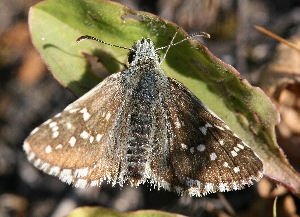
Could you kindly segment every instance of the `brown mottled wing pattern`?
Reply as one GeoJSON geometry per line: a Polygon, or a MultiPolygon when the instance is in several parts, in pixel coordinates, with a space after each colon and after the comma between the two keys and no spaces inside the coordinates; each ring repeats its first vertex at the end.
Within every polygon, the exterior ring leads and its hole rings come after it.
{"type": "Polygon", "coordinates": [[[115,159],[112,166],[112,157],[120,157],[121,154],[115,153],[111,156],[107,156],[107,149],[111,143],[110,133],[112,130],[114,117],[116,114],[115,110],[119,108],[123,98],[120,94],[122,94],[122,88],[119,81],[122,73],[118,73],[110,76],[104,80],[93,89],[70,105],[63,111],[36,128],[25,141],[23,146],[29,160],[36,167],[51,175],[58,176],[63,182],[72,183],[77,187],[98,186],[104,178],[116,183],[118,173],[119,159],[115,159]]]}
{"type": "Polygon", "coordinates": [[[243,186],[252,184],[252,180],[260,180],[263,170],[263,165],[261,161],[253,151],[239,138],[232,132],[226,124],[204,106],[200,100],[195,96],[182,84],[174,79],[169,78],[170,86],[169,97],[162,106],[168,111],[169,122],[171,123],[171,128],[169,136],[170,140],[169,156],[165,158],[167,170],[160,171],[158,167],[160,165],[152,161],[152,169],[160,177],[159,182],[162,186],[170,190],[186,194],[199,196],[218,191],[224,192],[225,191],[241,189],[243,186]]]}

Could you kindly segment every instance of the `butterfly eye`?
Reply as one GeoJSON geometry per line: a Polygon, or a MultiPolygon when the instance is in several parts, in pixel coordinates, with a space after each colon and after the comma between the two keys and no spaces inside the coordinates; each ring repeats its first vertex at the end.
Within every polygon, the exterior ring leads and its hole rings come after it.
{"type": "Polygon", "coordinates": [[[130,53],[129,51],[128,58],[128,62],[130,63],[134,60],[135,54],[134,50],[133,52],[132,50],[130,53]]]}

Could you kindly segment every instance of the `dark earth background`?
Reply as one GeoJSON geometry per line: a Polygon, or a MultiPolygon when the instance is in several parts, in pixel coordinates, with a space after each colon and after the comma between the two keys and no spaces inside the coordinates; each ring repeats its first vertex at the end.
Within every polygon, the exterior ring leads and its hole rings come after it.
{"type": "MultiPolygon", "coordinates": [[[[79,190],[62,183],[59,179],[40,172],[27,162],[22,146],[23,141],[35,127],[60,111],[77,98],[71,92],[59,85],[47,69],[31,42],[27,20],[29,7],[40,1],[28,0],[0,0],[0,7],[0,191],[0,217],[27,216],[38,217],[42,216],[57,217],[68,215],[75,207],[87,205],[98,205],[120,211],[127,211],[141,209],[158,209],[193,216],[248,216],[265,217],[272,216],[272,207],[275,195],[279,195],[277,204],[278,216],[298,216],[300,212],[300,201],[284,187],[264,179],[258,184],[240,191],[209,195],[201,198],[179,197],[175,194],[163,191],[149,190],[151,186],[142,186],[138,188],[125,187],[122,189],[105,185],[98,189],[79,190]]],[[[252,25],[260,25],[287,39],[295,36],[300,43],[300,0],[241,0],[237,1],[233,0],[159,0],[153,1],[125,0],[120,2],[131,8],[151,12],[176,23],[188,32],[205,31],[212,35],[212,39],[206,41],[206,46],[219,58],[237,68],[242,77],[246,78],[251,84],[262,87],[280,109],[283,120],[281,125],[277,128],[279,145],[283,148],[289,160],[296,170],[300,172],[300,89],[298,80],[300,73],[300,53],[288,53],[287,58],[282,61],[286,68],[283,73],[294,70],[293,82],[288,83],[283,89],[283,99],[274,97],[270,89],[264,88],[264,82],[261,75],[272,76],[266,67],[273,64],[279,42],[255,30],[252,25]]],[[[275,83],[272,87],[277,88],[275,83]]]]}

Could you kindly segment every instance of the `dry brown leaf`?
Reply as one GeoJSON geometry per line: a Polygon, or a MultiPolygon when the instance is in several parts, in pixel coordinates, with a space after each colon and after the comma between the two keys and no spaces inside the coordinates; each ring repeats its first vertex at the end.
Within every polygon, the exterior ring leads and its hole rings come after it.
{"type": "MultiPolygon", "coordinates": [[[[285,152],[292,165],[299,171],[300,167],[300,115],[300,52],[295,49],[291,48],[284,44],[280,44],[277,48],[274,59],[262,72],[259,80],[260,86],[274,102],[277,106],[281,116],[281,122],[278,126],[278,142],[285,152]]],[[[300,47],[300,36],[294,36],[288,41],[291,41],[300,47]]]]}
{"type": "MultiPolygon", "coordinates": [[[[287,85],[292,84],[299,83],[300,79],[300,52],[292,48],[291,48],[284,44],[280,44],[276,50],[275,56],[272,62],[265,68],[261,74],[259,81],[260,86],[268,95],[278,99],[280,95],[282,89],[286,88],[287,85]]],[[[293,36],[290,41],[294,42],[295,44],[300,46],[300,36],[293,36]]]]}

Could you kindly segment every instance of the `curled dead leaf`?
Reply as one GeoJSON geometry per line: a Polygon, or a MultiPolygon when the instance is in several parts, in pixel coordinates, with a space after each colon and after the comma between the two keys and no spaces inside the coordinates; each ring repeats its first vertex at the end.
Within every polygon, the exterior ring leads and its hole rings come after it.
{"type": "MultiPolygon", "coordinates": [[[[277,106],[281,116],[281,122],[278,126],[278,139],[279,143],[287,155],[294,168],[299,171],[300,167],[300,151],[299,147],[300,143],[300,74],[300,53],[298,50],[291,48],[284,44],[281,44],[277,47],[274,59],[262,72],[259,80],[260,86],[267,94],[277,106]]],[[[300,36],[293,36],[290,40],[296,45],[300,46],[300,36]]]]}

